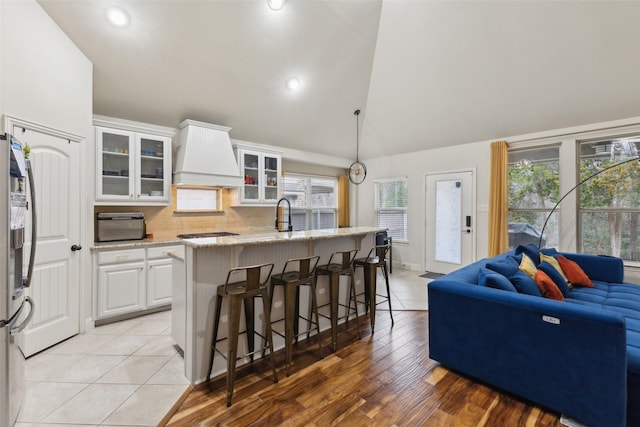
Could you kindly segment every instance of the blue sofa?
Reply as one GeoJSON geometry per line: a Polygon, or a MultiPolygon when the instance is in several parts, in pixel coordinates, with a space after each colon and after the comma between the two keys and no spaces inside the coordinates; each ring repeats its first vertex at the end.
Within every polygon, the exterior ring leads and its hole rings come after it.
{"type": "Polygon", "coordinates": [[[640,285],[624,283],[623,262],[620,258],[570,253],[560,253],[580,266],[594,284],[593,288],[572,288],[562,301],[478,285],[478,272],[488,264],[516,254],[513,251],[473,263],[428,284],[430,357],[444,366],[516,395],[590,426],[640,426],[640,285]]]}

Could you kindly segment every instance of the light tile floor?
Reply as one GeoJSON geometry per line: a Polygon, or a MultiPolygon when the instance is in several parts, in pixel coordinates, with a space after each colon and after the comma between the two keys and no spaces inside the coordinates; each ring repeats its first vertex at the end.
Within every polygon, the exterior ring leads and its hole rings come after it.
{"type": "MultiPolygon", "coordinates": [[[[165,311],[98,327],[88,333],[76,336],[28,359],[26,369],[26,397],[15,427],[43,427],[134,426],[156,426],[186,389],[189,384],[183,374],[183,360],[174,347],[170,334],[171,311],[165,311]]],[[[420,272],[396,269],[390,276],[393,310],[427,310],[427,279],[420,277],[420,272]]],[[[382,275],[378,274],[378,283],[385,283],[382,275]]],[[[384,310],[385,305],[380,305],[380,310],[384,310]]]]}
{"type": "Polygon", "coordinates": [[[170,334],[171,311],[165,311],[98,327],[88,333],[76,336],[28,359],[26,366],[26,397],[15,427],[74,426],[156,426],[189,385],[183,373],[183,360],[174,347],[170,334]]]}

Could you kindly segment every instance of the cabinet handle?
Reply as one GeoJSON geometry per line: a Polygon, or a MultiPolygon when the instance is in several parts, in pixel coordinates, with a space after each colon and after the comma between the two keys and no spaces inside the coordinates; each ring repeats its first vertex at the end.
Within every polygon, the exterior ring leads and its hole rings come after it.
{"type": "Polygon", "coordinates": [[[125,255],[117,255],[116,258],[119,259],[126,259],[130,256],[127,254],[125,255]]]}
{"type": "Polygon", "coordinates": [[[129,197],[132,198],[135,196],[132,194],[131,193],[129,197]]]}

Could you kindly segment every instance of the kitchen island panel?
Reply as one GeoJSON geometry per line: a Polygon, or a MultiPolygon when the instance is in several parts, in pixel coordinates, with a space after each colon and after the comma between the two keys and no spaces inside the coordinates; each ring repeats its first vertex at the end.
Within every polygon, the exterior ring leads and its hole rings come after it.
{"type": "MultiPolygon", "coordinates": [[[[248,236],[243,236],[245,244],[231,244],[228,240],[222,241],[217,246],[214,241],[206,244],[187,244],[185,253],[186,305],[184,314],[174,308],[174,315],[186,317],[185,374],[192,384],[205,381],[208,367],[212,337],[215,300],[217,286],[224,283],[229,269],[238,266],[260,264],[266,262],[274,262],[274,273],[280,273],[287,259],[317,254],[321,256],[320,264],[327,263],[332,252],[357,248],[366,252],[375,242],[375,232],[380,229],[368,228],[358,228],[349,233],[343,229],[333,234],[326,233],[305,238],[299,234],[293,239],[287,239],[284,233],[276,234],[271,238],[261,234],[257,243],[248,236]]],[[[319,305],[329,301],[328,278],[321,277],[318,284],[319,305]]],[[[214,361],[212,377],[226,372],[226,361],[217,355],[214,361]]],[[[273,318],[283,315],[282,293],[278,292],[274,296],[274,309],[273,318]]],[[[261,304],[256,303],[256,330],[262,330],[265,319],[262,312],[261,304]]],[[[226,307],[224,303],[219,332],[220,337],[225,336],[227,329],[226,307]]],[[[340,300],[347,302],[347,278],[342,278],[340,300]]],[[[301,312],[306,313],[308,306],[308,293],[303,292],[301,296],[301,312]]],[[[246,338],[239,339],[238,355],[246,352],[246,338]]],[[[276,351],[284,346],[284,341],[274,336],[276,351]]],[[[321,319],[321,330],[329,329],[330,324],[327,319],[321,319]]],[[[239,360],[238,365],[242,364],[249,360],[239,360]]],[[[241,331],[245,328],[243,316],[241,331]]],[[[261,342],[257,338],[256,347],[261,342]]],[[[222,344],[218,349],[225,350],[222,344]]]]}

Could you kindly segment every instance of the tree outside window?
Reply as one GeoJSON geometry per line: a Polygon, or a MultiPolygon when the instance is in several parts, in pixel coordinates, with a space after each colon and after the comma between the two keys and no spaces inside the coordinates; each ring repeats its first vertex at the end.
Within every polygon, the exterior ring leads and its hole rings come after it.
{"type": "Polygon", "coordinates": [[[626,260],[640,261],[638,248],[639,242],[638,218],[640,210],[640,167],[635,159],[638,155],[637,145],[640,140],[637,136],[633,137],[584,142],[579,143],[580,160],[579,169],[579,181],[587,180],[579,187],[579,241],[581,253],[601,254],[621,257],[626,260]]]}
{"type": "Polygon", "coordinates": [[[550,247],[559,247],[558,211],[551,212],[559,197],[559,145],[551,146],[509,152],[508,181],[509,233],[509,246],[512,248],[520,244],[534,243],[537,247],[540,240],[540,233],[548,216],[549,218],[542,239],[543,246],[550,247]]]}

